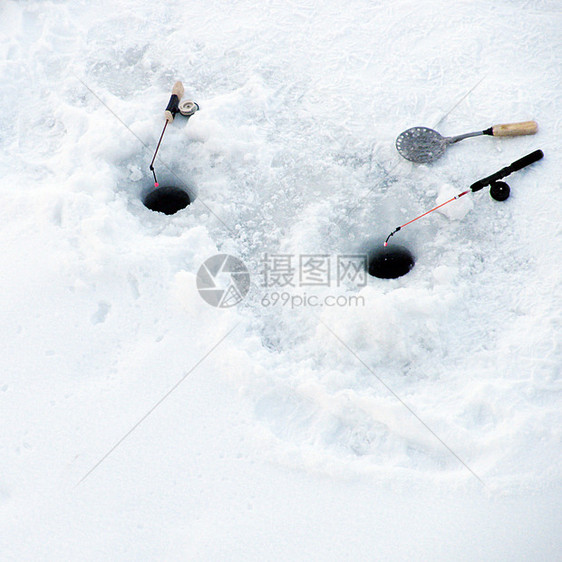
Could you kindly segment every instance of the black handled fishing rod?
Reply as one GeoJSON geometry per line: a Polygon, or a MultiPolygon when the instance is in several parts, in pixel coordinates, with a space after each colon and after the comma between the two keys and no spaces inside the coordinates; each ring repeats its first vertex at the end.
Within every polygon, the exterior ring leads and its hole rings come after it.
{"type": "Polygon", "coordinates": [[[472,184],[469,189],[458,194],[441,204],[396,228],[394,231],[389,234],[384,243],[384,246],[387,246],[389,240],[392,236],[403,228],[449,203],[469,193],[478,191],[487,186],[493,187],[499,183],[499,180],[543,158],[544,154],[541,150],[536,150],[495,173],[472,184]]]}
{"type": "Polygon", "coordinates": [[[474,192],[478,191],[487,186],[492,184],[501,179],[543,158],[544,154],[541,150],[537,150],[529,154],[514,162],[510,165],[491,175],[474,183],[470,186],[470,190],[474,192]]]}

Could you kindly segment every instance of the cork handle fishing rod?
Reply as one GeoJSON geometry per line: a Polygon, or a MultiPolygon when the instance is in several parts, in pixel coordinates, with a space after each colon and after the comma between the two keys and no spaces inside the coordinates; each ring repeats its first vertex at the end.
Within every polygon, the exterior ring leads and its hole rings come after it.
{"type": "Polygon", "coordinates": [[[535,134],[538,130],[538,125],[536,121],[527,121],[516,123],[494,125],[484,133],[494,136],[518,136],[535,134]]]}
{"type": "Polygon", "coordinates": [[[183,85],[181,81],[177,81],[174,85],[172,89],[172,94],[170,98],[169,102],[164,114],[167,122],[170,123],[173,121],[175,115],[179,110],[179,103],[184,93],[184,89],[183,85]]]}
{"type": "Polygon", "coordinates": [[[165,117],[165,123],[149,167],[153,174],[154,178],[154,182],[156,189],[159,186],[154,167],[154,163],[164,135],[167,125],[173,121],[175,115],[179,110],[179,103],[184,93],[184,88],[181,81],[177,81],[172,88],[172,94],[168,103],[168,105],[164,113],[165,117]]]}

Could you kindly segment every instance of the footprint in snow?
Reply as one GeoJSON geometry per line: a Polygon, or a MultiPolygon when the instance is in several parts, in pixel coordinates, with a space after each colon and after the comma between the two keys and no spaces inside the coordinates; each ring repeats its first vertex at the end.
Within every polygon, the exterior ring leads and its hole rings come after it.
{"type": "Polygon", "coordinates": [[[92,315],[91,320],[92,324],[99,324],[104,322],[112,306],[108,303],[101,300],[98,304],[98,308],[96,312],[92,315]]]}

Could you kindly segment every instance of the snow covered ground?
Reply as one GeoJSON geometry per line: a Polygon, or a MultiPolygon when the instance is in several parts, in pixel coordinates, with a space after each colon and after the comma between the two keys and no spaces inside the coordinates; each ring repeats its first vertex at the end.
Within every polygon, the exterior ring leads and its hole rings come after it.
{"type": "Polygon", "coordinates": [[[437,0],[265,1],[26,1],[4,0],[0,5],[0,166],[1,333],[0,422],[0,559],[17,560],[562,560],[562,423],[560,138],[562,133],[562,6],[558,0],[437,0]],[[403,278],[325,286],[263,287],[264,256],[325,255],[333,268],[339,256],[368,252],[395,227],[539,147],[545,159],[509,178],[512,196],[498,204],[484,190],[449,205],[394,236],[416,254],[416,267],[403,278]],[[537,136],[468,139],[431,165],[414,165],[400,158],[393,145],[397,134],[413,125],[427,125],[448,136],[530,118],[540,123],[537,136]],[[150,212],[141,201],[153,183],[148,166],[163,124],[163,110],[176,79],[202,108],[189,122],[179,116],[166,132],[157,164],[161,183],[182,181],[198,198],[174,217],[150,212]],[[221,252],[240,257],[250,270],[253,287],[243,303],[227,310],[210,307],[196,291],[196,274],[204,260],[221,252]],[[274,292],[320,299],[346,297],[347,307],[272,305],[274,292]]]}

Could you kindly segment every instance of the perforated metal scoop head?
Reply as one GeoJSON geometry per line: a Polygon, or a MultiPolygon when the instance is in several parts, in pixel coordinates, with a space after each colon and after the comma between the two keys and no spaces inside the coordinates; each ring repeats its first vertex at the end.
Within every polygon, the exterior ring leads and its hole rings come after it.
{"type": "Polygon", "coordinates": [[[418,163],[428,163],[440,157],[444,152],[448,143],[445,138],[436,131],[426,127],[414,127],[405,131],[398,136],[396,140],[396,148],[401,155],[408,160],[418,163]]]}

